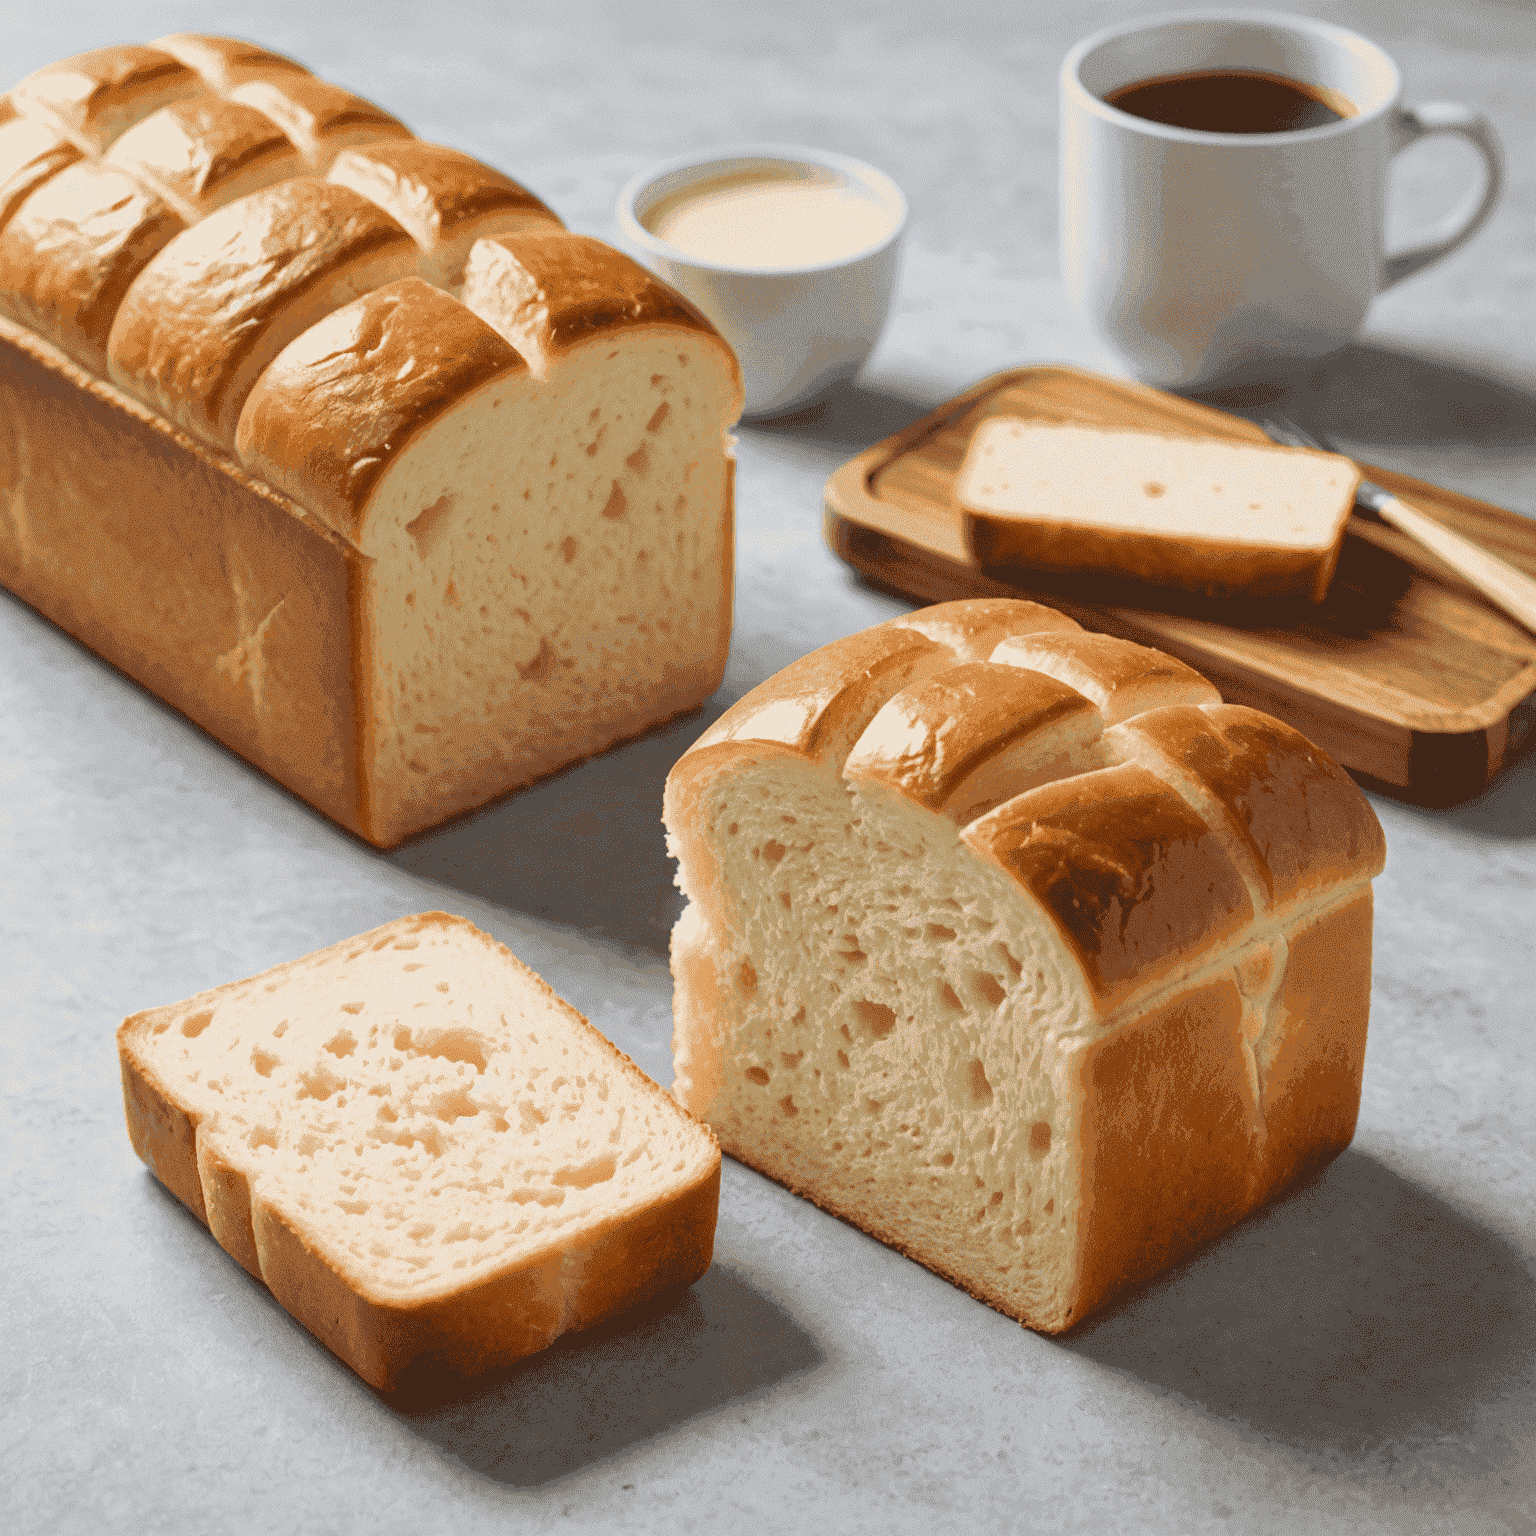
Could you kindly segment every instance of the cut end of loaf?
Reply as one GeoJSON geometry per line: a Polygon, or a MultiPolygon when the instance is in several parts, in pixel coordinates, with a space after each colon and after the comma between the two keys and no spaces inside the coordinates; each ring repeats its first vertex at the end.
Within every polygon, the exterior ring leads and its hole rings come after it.
{"type": "Polygon", "coordinates": [[[1355,785],[1308,742],[1256,712],[1229,708],[1198,674],[1141,646],[1052,627],[1031,604],[956,603],[827,646],[752,692],[672,770],[665,814],[688,905],[674,933],[676,1097],[715,1128],[727,1150],[1033,1327],[1058,1332],[1195,1247],[1348,1145],[1358,1100],[1369,984],[1369,877],[1380,869],[1379,828],[1355,785]],[[849,749],[828,752],[824,720],[864,725],[849,749]],[[914,630],[932,644],[914,652],[899,637],[914,630]]]}
{"type": "Polygon", "coordinates": [[[460,1375],[503,1363],[668,1287],[688,1284],[708,1266],[720,1156],[713,1139],[510,953],[463,920],[432,912],[399,921],[254,977],[127,1020],[119,1033],[131,1137],[158,1176],[208,1222],[220,1244],[271,1288],[281,1302],[370,1381],[393,1380],[415,1360],[434,1359],[460,1375]]]}

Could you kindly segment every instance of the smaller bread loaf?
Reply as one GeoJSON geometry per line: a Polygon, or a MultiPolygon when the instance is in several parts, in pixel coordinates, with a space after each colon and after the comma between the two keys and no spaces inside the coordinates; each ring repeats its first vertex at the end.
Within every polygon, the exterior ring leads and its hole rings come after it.
{"type": "Polygon", "coordinates": [[[250,978],[127,1018],[117,1033],[129,1133],[136,1153],[293,1316],[371,1384],[386,1391],[417,1371],[468,1377],[520,1358],[654,1296],[692,1283],[710,1266],[721,1164],[715,1139],[514,956],[463,919],[430,912],[397,921],[250,978]]]}
{"type": "Polygon", "coordinates": [[[726,1150],[1035,1328],[1057,1332],[1180,1258],[1347,1147],[1358,1108],[1371,980],[1371,878],[1383,865],[1382,831],[1359,789],[1325,754],[1273,718],[1222,702],[1214,687],[1179,661],[1126,641],[1082,632],[1063,615],[1024,601],[977,600],[928,608],[821,648],[750,692],[682,757],[668,778],[664,814],[688,904],[673,935],[676,1097],[714,1128],[726,1150]]]}
{"type": "Polygon", "coordinates": [[[975,558],[985,567],[1122,576],[1212,595],[1293,596],[1321,602],[1332,577],[1359,475],[1353,463],[1338,455],[1310,450],[1221,442],[999,417],[982,420],[972,438],[954,489],[975,558]]]}

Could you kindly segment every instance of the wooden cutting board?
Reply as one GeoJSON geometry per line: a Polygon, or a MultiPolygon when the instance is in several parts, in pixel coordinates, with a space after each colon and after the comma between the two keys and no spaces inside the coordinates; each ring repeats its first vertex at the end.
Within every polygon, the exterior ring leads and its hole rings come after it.
{"type": "MultiPolygon", "coordinates": [[[[1474,796],[1536,736],[1536,638],[1498,611],[1408,538],[1383,525],[1352,515],[1335,578],[1324,604],[1216,602],[1103,579],[982,570],[972,558],[951,487],[978,421],[1000,415],[1265,444],[1263,431],[1244,420],[1145,386],[1056,365],[997,374],[845,464],[830,477],[825,489],[826,535],[833,550],[877,587],[926,603],[980,595],[1025,595],[1062,609],[1089,629],[1115,634],[1173,653],[1212,679],[1227,700],[1259,708],[1291,723],[1350,769],[1406,800],[1445,806],[1474,796]]],[[[1362,462],[1363,474],[1536,577],[1536,520],[1362,462]]]]}

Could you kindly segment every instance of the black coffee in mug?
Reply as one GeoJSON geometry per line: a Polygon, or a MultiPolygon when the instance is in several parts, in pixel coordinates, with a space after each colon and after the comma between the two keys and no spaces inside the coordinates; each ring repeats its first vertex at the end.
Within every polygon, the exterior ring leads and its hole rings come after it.
{"type": "Polygon", "coordinates": [[[1240,69],[1209,69],[1147,79],[1118,88],[1104,97],[1106,103],[1126,113],[1170,126],[1215,133],[1266,134],[1322,127],[1356,115],[1356,106],[1336,91],[1264,71],[1240,69]]]}

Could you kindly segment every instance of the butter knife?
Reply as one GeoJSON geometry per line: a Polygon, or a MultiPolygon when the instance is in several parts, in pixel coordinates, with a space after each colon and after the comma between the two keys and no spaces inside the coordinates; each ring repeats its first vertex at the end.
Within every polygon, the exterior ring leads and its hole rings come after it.
{"type": "MultiPolygon", "coordinates": [[[[1356,503],[1375,513],[1381,520],[1420,544],[1490,601],[1532,633],[1536,633],[1536,581],[1512,565],[1448,529],[1381,486],[1362,478],[1356,492],[1356,503]]],[[[1271,416],[1258,423],[1271,439],[1281,445],[1334,451],[1283,416],[1271,416]]]]}

